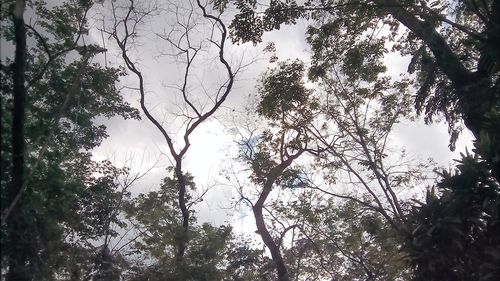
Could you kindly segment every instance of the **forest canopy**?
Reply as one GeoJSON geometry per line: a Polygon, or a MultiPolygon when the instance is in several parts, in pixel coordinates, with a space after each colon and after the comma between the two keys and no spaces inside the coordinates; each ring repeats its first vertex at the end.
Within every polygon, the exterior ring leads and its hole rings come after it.
{"type": "Polygon", "coordinates": [[[1,234],[1,280],[383,280],[500,280],[500,2],[493,0],[426,1],[390,0],[272,1],[234,0],[146,1],[124,0],[102,1],[87,0],[6,0],[1,3],[1,234]],[[448,170],[410,154],[394,140],[400,126],[416,127],[418,121],[446,123],[449,142],[436,150],[455,150],[460,135],[470,131],[474,140],[448,170]],[[140,170],[135,169],[138,159],[130,159],[125,164],[96,158],[96,151],[113,133],[119,118],[121,124],[139,124],[150,136],[159,156],[156,162],[140,170]],[[193,158],[208,171],[207,154],[216,150],[207,133],[210,122],[219,122],[220,133],[232,143],[211,189],[203,186],[193,171],[193,158]],[[202,204],[217,208],[210,194],[222,185],[229,188],[231,196],[224,196],[227,218],[223,224],[198,219],[212,215],[199,211],[202,204]],[[307,45],[307,59],[281,57],[280,49],[287,48],[279,39],[288,36],[307,45]],[[141,180],[159,169],[162,177],[151,188],[141,180]],[[259,74],[246,81],[244,74],[251,65],[259,67],[259,74]],[[255,50],[259,57],[246,59],[247,50],[255,50]],[[202,145],[196,140],[201,135],[208,139],[202,145]],[[404,71],[394,76],[394,64],[404,71]],[[302,35],[298,24],[308,26],[302,35]],[[271,33],[277,39],[266,43],[271,33]],[[249,92],[244,101],[240,92],[249,92]]]}

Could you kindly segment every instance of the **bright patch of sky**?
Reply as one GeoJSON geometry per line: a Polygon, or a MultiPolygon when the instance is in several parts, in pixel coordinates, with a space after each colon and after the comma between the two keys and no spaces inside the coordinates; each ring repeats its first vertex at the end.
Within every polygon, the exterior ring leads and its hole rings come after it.
{"type": "MultiPolygon", "coordinates": [[[[222,171],[230,164],[235,164],[234,172],[245,169],[234,159],[237,153],[234,134],[230,130],[235,117],[234,113],[242,112],[248,101],[247,97],[255,93],[255,85],[260,75],[269,66],[266,55],[261,52],[269,40],[275,42],[277,54],[280,60],[299,58],[304,61],[308,61],[308,48],[304,38],[306,23],[300,22],[294,26],[286,26],[279,30],[265,34],[262,44],[255,46],[247,44],[239,46],[229,45],[226,52],[233,66],[246,65],[237,75],[235,86],[226,103],[216,115],[200,125],[191,136],[191,146],[185,158],[184,169],[193,175],[200,193],[208,190],[203,201],[197,207],[199,221],[217,224],[230,222],[237,232],[254,232],[255,225],[248,208],[231,209],[237,196],[236,189],[227,182],[222,171]]],[[[114,118],[109,120],[99,118],[95,121],[104,123],[108,128],[109,137],[93,153],[95,159],[110,158],[118,166],[126,164],[134,171],[143,171],[155,166],[131,191],[134,195],[158,188],[162,178],[168,175],[166,169],[172,161],[164,138],[152,124],[143,115],[143,120],[139,121],[114,118]]],[[[184,67],[181,60],[158,54],[172,51],[158,45],[166,42],[154,36],[153,31],[157,31],[164,27],[166,21],[160,17],[149,22],[142,30],[147,36],[145,43],[131,50],[131,54],[140,64],[144,76],[146,80],[147,104],[169,132],[182,137],[182,117],[175,116],[183,110],[176,87],[181,83],[184,67]]],[[[420,119],[414,122],[406,121],[398,124],[392,138],[396,145],[405,147],[411,156],[420,159],[434,158],[437,163],[446,167],[470,143],[471,137],[466,131],[459,140],[456,152],[452,153],[447,148],[449,136],[445,124],[425,125],[420,119]]],[[[222,68],[216,68],[213,50],[200,54],[196,71],[191,80],[196,85],[191,88],[194,97],[201,104],[209,106],[210,102],[203,91],[210,91],[225,79],[222,68]]],[[[131,88],[137,87],[137,78],[131,74],[120,83],[130,88],[123,90],[125,99],[138,108],[139,93],[131,88]]],[[[385,59],[390,75],[397,75],[407,69],[408,59],[391,54],[385,59]]],[[[122,65],[121,56],[118,49],[114,43],[105,39],[104,43],[108,51],[106,55],[109,65],[122,65]]],[[[96,29],[92,29],[90,35],[94,42],[102,43],[102,34],[96,29]]],[[[206,34],[207,26],[199,26],[200,34],[206,34]]],[[[109,16],[109,10],[101,10],[104,15],[109,16]]]]}

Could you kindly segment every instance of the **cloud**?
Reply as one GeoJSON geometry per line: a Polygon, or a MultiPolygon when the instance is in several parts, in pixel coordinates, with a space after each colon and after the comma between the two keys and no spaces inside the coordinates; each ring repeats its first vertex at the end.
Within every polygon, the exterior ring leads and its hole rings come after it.
{"type": "MultiPolygon", "coordinates": [[[[298,58],[307,62],[309,58],[307,45],[304,38],[307,22],[302,22],[293,26],[283,26],[281,30],[265,33],[262,44],[254,47],[246,43],[240,46],[228,45],[226,56],[233,66],[250,64],[238,74],[233,90],[221,111],[198,127],[191,137],[191,146],[185,158],[184,170],[192,174],[200,192],[209,189],[203,202],[197,206],[199,221],[220,224],[230,220],[237,231],[250,232],[254,230],[253,218],[247,215],[249,210],[238,212],[229,209],[234,190],[223,183],[223,179],[219,174],[220,169],[234,155],[233,137],[217,119],[223,115],[231,115],[232,110],[239,111],[246,105],[247,97],[255,92],[255,85],[261,73],[270,65],[261,50],[267,41],[275,41],[278,57],[282,60],[298,58]]],[[[164,54],[170,49],[156,46],[167,42],[156,38],[151,32],[147,35],[145,43],[131,50],[131,56],[140,63],[146,83],[146,103],[151,112],[176,139],[182,143],[184,118],[180,114],[187,113],[179,88],[182,84],[185,67],[182,57],[174,57],[164,54]]],[[[92,153],[97,159],[113,155],[122,157],[118,162],[124,163],[126,158],[142,159],[142,155],[147,155],[146,160],[140,165],[133,161],[132,170],[138,171],[160,159],[158,167],[152,170],[134,190],[134,194],[158,188],[162,178],[166,176],[165,168],[171,164],[167,145],[164,138],[154,126],[145,118],[141,121],[114,119],[96,119],[107,126],[110,137],[92,153]]],[[[407,147],[409,152],[423,159],[433,156],[439,164],[447,166],[451,159],[459,156],[447,150],[448,136],[445,126],[437,124],[430,126],[424,125],[421,121],[413,122],[409,121],[398,125],[394,135],[394,143],[407,147]]],[[[226,78],[224,70],[216,60],[217,53],[212,50],[201,52],[195,61],[196,65],[189,77],[189,94],[195,104],[207,108],[211,102],[209,97],[226,78]]],[[[390,53],[386,59],[389,74],[396,76],[405,71],[408,59],[390,53]]],[[[122,65],[119,51],[113,42],[106,42],[107,58],[111,65],[122,65]]],[[[138,106],[139,93],[127,87],[124,92],[128,101],[138,106]]],[[[121,83],[128,87],[137,87],[137,78],[129,75],[121,83]]],[[[167,27],[161,17],[149,23],[156,29],[167,27]]],[[[101,33],[94,29],[89,33],[95,42],[101,42],[101,33]]],[[[457,147],[462,148],[470,142],[470,137],[464,137],[457,147]]]]}

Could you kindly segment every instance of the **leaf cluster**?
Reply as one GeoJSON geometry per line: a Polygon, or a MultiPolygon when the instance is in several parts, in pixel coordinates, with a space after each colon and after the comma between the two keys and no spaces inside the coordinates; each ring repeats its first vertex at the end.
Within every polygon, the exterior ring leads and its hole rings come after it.
{"type": "Polygon", "coordinates": [[[439,193],[428,191],[426,201],[420,206],[414,208],[409,221],[412,225],[413,232],[405,244],[406,250],[411,257],[410,261],[415,268],[417,280],[496,280],[500,273],[499,261],[500,257],[498,233],[500,229],[500,185],[493,179],[486,163],[475,155],[467,154],[462,156],[454,172],[442,172],[442,179],[437,186],[439,193]]]}

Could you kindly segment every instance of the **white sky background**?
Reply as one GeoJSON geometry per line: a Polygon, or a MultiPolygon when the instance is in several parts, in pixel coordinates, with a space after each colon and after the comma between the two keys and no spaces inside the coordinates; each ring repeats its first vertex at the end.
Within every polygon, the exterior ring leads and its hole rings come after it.
{"type": "MultiPolygon", "coordinates": [[[[272,41],[276,44],[276,54],[281,61],[298,58],[307,62],[309,56],[304,34],[308,24],[300,20],[296,25],[284,27],[280,30],[264,34],[263,43],[256,46],[249,44],[234,46],[227,41],[226,57],[236,64],[242,58],[246,61],[257,60],[238,74],[233,89],[227,101],[216,115],[198,127],[191,138],[191,146],[184,162],[184,171],[192,173],[199,190],[210,188],[203,201],[196,206],[199,223],[207,222],[218,225],[228,222],[232,225],[236,233],[249,235],[256,242],[261,240],[255,234],[255,223],[249,208],[237,209],[230,209],[238,195],[235,188],[230,186],[221,174],[224,169],[234,164],[236,173],[245,168],[234,159],[237,152],[235,137],[231,132],[232,128],[248,103],[248,96],[256,93],[255,86],[260,75],[272,64],[267,63],[268,56],[262,52],[267,42],[272,41]]],[[[96,122],[106,124],[109,136],[93,153],[95,160],[110,159],[117,166],[127,165],[132,169],[132,173],[140,173],[155,165],[149,173],[132,187],[131,191],[134,195],[158,189],[161,181],[167,174],[166,168],[170,165],[167,145],[158,131],[141,112],[142,120],[124,120],[118,117],[110,119],[96,118],[96,122]]],[[[158,41],[150,31],[153,27],[158,31],[165,23],[166,19],[157,19],[143,27],[148,39],[131,56],[140,60],[147,87],[147,103],[158,118],[175,109],[170,97],[180,94],[173,89],[164,87],[179,81],[180,67],[173,61],[165,62],[165,57],[158,57],[158,41]]],[[[393,143],[397,146],[405,146],[409,158],[425,160],[432,157],[441,167],[449,168],[454,166],[453,159],[459,158],[459,153],[464,151],[468,144],[470,150],[471,134],[465,129],[457,142],[455,153],[448,150],[449,137],[446,124],[425,125],[421,119],[415,122],[403,121],[398,125],[392,135],[393,143]]],[[[86,42],[93,41],[103,46],[102,34],[96,29],[102,27],[101,14],[109,16],[109,11],[96,4],[94,12],[94,22],[89,36],[85,38],[86,42]]],[[[408,59],[402,58],[395,54],[389,54],[386,58],[386,65],[390,74],[395,75],[407,71],[408,59]]],[[[120,53],[114,43],[105,39],[107,61],[110,66],[124,65],[120,53]]],[[[211,81],[221,73],[202,61],[204,68],[200,73],[200,80],[211,81]]],[[[139,108],[139,92],[124,89],[124,98],[135,107],[139,108]]],[[[15,49],[1,41],[1,58],[12,56],[15,49]]],[[[130,75],[122,79],[121,84],[133,87],[137,87],[137,80],[135,76],[130,75]]],[[[170,119],[166,115],[164,125],[170,133],[176,130],[170,119]]],[[[50,4],[60,0],[48,0],[50,4]]]]}
{"type": "MultiPolygon", "coordinates": [[[[249,94],[255,93],[256,79],[270,66],[261,50],[269,40],[275,42],[278,58],[282,60],[299,58],[307,62],[308,53],[304,35],[306,23],[300,22],[296,25],[265,34],[262,43],[255,47],[250,44],[239,46],[227,46],[226,55],[235,63],[242,58],[246,61],[259,59],[238,74],[232,93],[220,112],[198,127],[191,138],[191,146],[184,162],[184,170],[194,175],[196,183],[199,189],[211,188],[204,201],[197,206],[199,222],[207,222],[218,224],[231,221],[237,232],[255,230],[253,218],[240,219],[241,214],[236,211],[226,209],[232,205],[231,198],[236,193],[219,174],[222,169],[235,160],[230,159],[235,156],[234,136],[229,132],[236,112],[242,112],[249,94]]],[[[157,161],[157,165],[131,190],[134,195],[158,188],[162,178],[167,175],[166,167],[170,165],[166,142],[156,128],[142,115],[143,119],[139,121],[114,118],[110,120],[99,118],[97,122],[103,122],[108,128],[109,138],[105,140],[101,146],[92,152],[97,160],[108,158],[121,165],[132,158],[131,170],[139,172],[149,168],[157,161]]],[[[165,116],[164,125],[169,132],[175,132],[175,127],[168,115],[174,108],[171,97],[180,94],[174,89],[163,87],[180,81],[178,74],[182,71],[174,61],[158,56],[158,41],[150,31],[152,27],[157,30],[167,21],[161,18],[153,21],[143,28],[148,38],[131,56],[140,60],[147,87],[147,103],[160,120],[165,116]]],[[[451,160],[458,157],[458,153],[465,150],[465,145],[470,143],[471,135],[464,131],[457,143],[457,151],[453,153],[447,149],[449,136],[445,124],[424,125],[422,121],[412,122],[406,121],[399,124],[392,138],[396,144],[405,146],[411,157],[424,160],[431,157],[439,164],[445,167],[450,167],[451,160]]],[[[386,61],[391,75],[406,71],[408,60],[392,55],[386,61]]],[[[120,54],[113,42],[105,42],[107,50],[107,58],[110,65],[122,64],[120,54]]],[[[215,79],[220,74],[207,64],[200,60],[208,68],[200,69],[200,80],[206,83],[215,79]]],[[[127,101],[138,107],[139,93],[125,90],[124,95],[127,101]]],[[[122,81],[126,85],[136,87],[137,79],[131,74],[122,81]]],[[[101,33],[94,28],[90,35],[96,42],[102,42],[101,33]]],[[[208,54],[206,58],[212,58],[214,54],[208,54]]]]}

